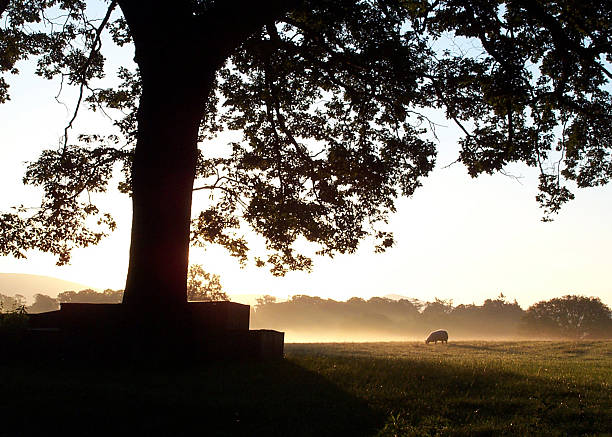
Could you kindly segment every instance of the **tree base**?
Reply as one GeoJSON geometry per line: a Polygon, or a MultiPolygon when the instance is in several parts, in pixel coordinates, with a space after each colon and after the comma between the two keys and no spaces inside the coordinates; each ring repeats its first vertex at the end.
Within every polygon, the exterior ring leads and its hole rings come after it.
{"type": "Polygon", "coordinates": [[[69,303],[61,304],[60,310],[29,315],[29,327],[10,348],[15,357],[38,359],[42,357],[54,357],[68,360],[173,362],[195,362],[232,359],[261,360],[278,359],[283,357],[284,333],[270,330],[249,330],[249,306],[230,302],[191,302],[171,312],[162,313],[165,317],[144,317],[137,310],[123,304],[95,304],[69,303]]]}

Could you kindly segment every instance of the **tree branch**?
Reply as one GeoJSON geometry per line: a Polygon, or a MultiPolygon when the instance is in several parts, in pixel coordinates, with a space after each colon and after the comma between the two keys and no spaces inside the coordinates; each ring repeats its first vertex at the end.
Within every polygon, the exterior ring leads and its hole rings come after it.
{"type": "Polygon", "coordinates": [[[0,16],[4,13],[8,6],[9,2],[9,0],[0,0],[0,16]]]}
{"type": "Polygon", "coordinates": [[[87,61],[83,67],[81,74],[79,86],[79,94],[74,112],[72,117],[64,130],[64,138],[63,151],[65,151],[68,143],[68,132],[73,126],[73,124],[76,119],[83,99],[84,89],[87,84],[87,70],[89,69],[95,53],[99,52],[101,45],[101,33],[106,26],[114,9],[117,5],[117,0],[113,0],[108,7],[106,14],[101,23],[96,30],[95,38],[92,44],[92,47],[87,61]]]}
{"type": "Polygon", "coordinates": [[[236,0],[231,2],[227,1],[217,1],[211,9],[209,9],[201,21],[204,29],[209,29],[207,36],[213,35],[215,41],[219,46],[225,56],[234,50],[247,38],[256,31],[271,22],[275,22],[288,12],[301,4],[303,0],[270,0],[257,2],[250,0],[236,0]],[[227,27],[228,22],[233,24],[227,27]],[[237,15],[236,11],[241,11],[237,15]],[[219,40],[224,43],[219,44],[219,40]]]}

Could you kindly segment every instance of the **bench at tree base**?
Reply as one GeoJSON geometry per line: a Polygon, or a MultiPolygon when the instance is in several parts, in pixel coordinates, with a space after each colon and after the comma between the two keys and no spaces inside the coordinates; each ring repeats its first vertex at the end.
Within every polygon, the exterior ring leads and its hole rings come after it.
{"type": "Polygon", "coordinates": [[[63,359],[106,360],[135,360],[206,361],[230,359],[265,360],[282,358],[284,350],[284,333],[271,330],[249,330],[249,306],[230,302],[188,302],[180,312],[180,317],[175,317],[176,324],[170,327],[162,323],[135,321],[124,304],[101,304],[63,303],[58,311],[29,315],[29,329],[23,334],[18,343],[11,346],[14,354],[39,358],[43,355],[51,355],[63,359]]]}

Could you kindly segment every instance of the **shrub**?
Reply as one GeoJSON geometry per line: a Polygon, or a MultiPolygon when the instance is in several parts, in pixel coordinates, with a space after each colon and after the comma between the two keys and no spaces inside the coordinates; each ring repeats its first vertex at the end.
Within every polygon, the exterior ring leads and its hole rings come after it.
{"type": "Polygon", "coordinates": [[[28,327],[28,317],[24,305],[21,305],[7,312],[2,312],[0,307],[0,337],[5,338],[20,338],[28,327]]]}

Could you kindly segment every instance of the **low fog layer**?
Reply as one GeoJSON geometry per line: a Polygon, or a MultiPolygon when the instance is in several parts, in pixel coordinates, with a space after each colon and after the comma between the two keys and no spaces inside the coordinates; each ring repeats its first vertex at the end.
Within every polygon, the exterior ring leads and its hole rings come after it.
{"type": "MultiPolygon", "coordinates": [[[[437,299],[432,302],[424,302],[414,299],[394,299],[376,297],[366,300],[355,297],[344,302],[303,295],[298,295],[280,303],[274,296],[263,296],[251,307],[250,322],[251,329],[272,329],[285,332],[285,342],[368,342],[391,341],[424,341],[430,331],[444,329],[448,331],[450,341],[459,340],[596,339],[612,338],[612,311],[597,298],[571,295],[539,302],[526,309],[521,308],[516,301],[510,302],[502,295],[494,299],[486,299],[482,305],[469,304],[453,306],[452,302],[437,299]]],[[[12,297],[0,294],[0,312],[24,310],[30,313],[58,310],[60,303],[76,302],[91,303],[121,303],[123,290],[106,290],[102,292],[86,289],[78,292],[70,291],[62,292],[55,298],[42,294],[36,294],[33,304],[26,306],[24,298],[17,296],[12,297]]],[[[213,277],[209,284],[190,284],[190,299],[203,301],[226,300],[227,296],[221,289],[217,277],[213,277]]]]}
{"type": "Polygon", "coordinates": [[[612,311],[598,299],[579,296],[566,296],[536,303],[524,311],[516,302],[509,302],[501,295],[494,299],[488,299],[481,305],[461,305],[453,306],[451,302],[437,299],[433,302],[424,302],[413,299],[403,299],[397,300],[375,297],[368,300],[353,298],[343,302],[302,295],[298,295],[285,302],[278,302],[270,295],[261,299],[251,312],[251,329],[273,329],[286,332],[286,342],[305,342],[424,341],[430,331],[444,329],[448,331],[450,340],[500,340],[565,338],[578,339],[612,338],[612,311]]]}

